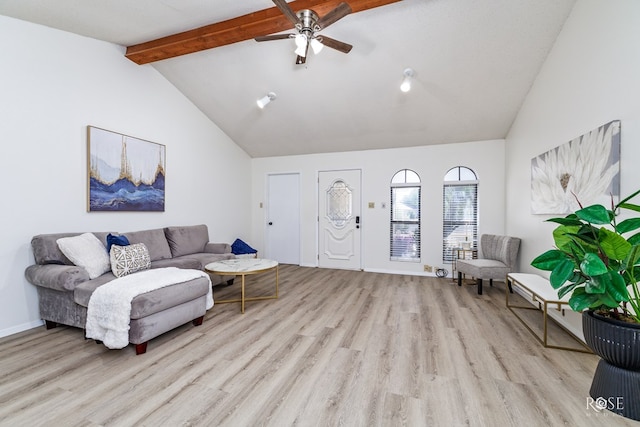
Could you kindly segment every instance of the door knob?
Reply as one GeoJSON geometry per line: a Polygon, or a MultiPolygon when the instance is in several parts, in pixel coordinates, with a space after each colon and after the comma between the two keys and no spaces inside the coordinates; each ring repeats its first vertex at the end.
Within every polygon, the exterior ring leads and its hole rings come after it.
{"type": "Polygon", "coordinates": [[[268,225],[273,225],[273,222],[268,222],[268,225]]]}

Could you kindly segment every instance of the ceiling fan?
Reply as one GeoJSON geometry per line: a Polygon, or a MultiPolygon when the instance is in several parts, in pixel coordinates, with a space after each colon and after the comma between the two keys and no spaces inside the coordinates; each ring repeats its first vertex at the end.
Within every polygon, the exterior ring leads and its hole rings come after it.
{"type": "Polygon", "coordinates": [[[297,55],[296,64],[305,64],[309,46],[317,55],[324,45],[344,53],[349,53],[353,46],[317,33],[352,12],[351,6],[344,2],[340,3],[336,8],[330,11],[324,16],[320,18],[317,13],[309,9],[304,9],[297,12],[294,12],[285,0],[272,0],[284,15],[294,24],[297,34],[279,34],[256,37],[255,40],[259,42],[295,38],[296,48],[295,52],[297,55]]]}

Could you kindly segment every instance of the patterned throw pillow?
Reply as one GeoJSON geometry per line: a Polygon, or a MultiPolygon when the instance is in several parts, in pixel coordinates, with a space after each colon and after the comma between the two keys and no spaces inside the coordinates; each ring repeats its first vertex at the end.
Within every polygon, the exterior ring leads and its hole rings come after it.
{"type": "Polygon", "coordinates": [[[148,249],[144,243],[138,243],[126,246],[121,246],[114,244],[111,247],[110,255],[111,267],[113,274],[117,277],[121,277],[138,271],[145,270],[150,268],[150,257],[148,249]]]}

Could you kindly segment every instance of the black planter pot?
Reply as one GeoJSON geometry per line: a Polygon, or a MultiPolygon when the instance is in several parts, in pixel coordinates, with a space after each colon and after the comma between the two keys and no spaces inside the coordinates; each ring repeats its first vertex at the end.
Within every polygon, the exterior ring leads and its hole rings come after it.
{"type": "Polygon", "coordinates": [[[624,369],[635,370],[640,370],[640,324],[629,324],[612,320],[599,316],[591,311],[584,311],[582,318],[583,331],[586,343],[592,350],[596,354],[611,364],[624,369]]]}
{"type": "Polygon", "coordinates": [[[584,311],[582,317],[583,331],[586,342],[593,352],[602,358],[597,367],[590,390],[590,396],[596,401],[611,402],[616,404],[606,409],[625,417],[640,421],[640,325],[629,324],[609,320],[590,311],[584,311]]]}

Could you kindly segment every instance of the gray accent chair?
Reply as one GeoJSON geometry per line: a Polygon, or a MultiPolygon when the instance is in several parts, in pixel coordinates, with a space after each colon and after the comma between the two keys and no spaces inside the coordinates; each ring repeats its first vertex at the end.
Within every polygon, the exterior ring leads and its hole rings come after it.
{"type": "Polygon", "coordinates": [[[478,294],[482,296],[482,288],[483,280],[489,279],[491,286],[493,279],[500,280],[505,280],[508,273],[512,272],[515,264],[521,241],[519,238],[507,236],[485,234],[480,237],[480,253],[478,259],[460,259],[456,261],[456,268],[458,275],[458,286],[462,286],[462,278],[464,274],[475,278],[478,286],[478,294]]]}

